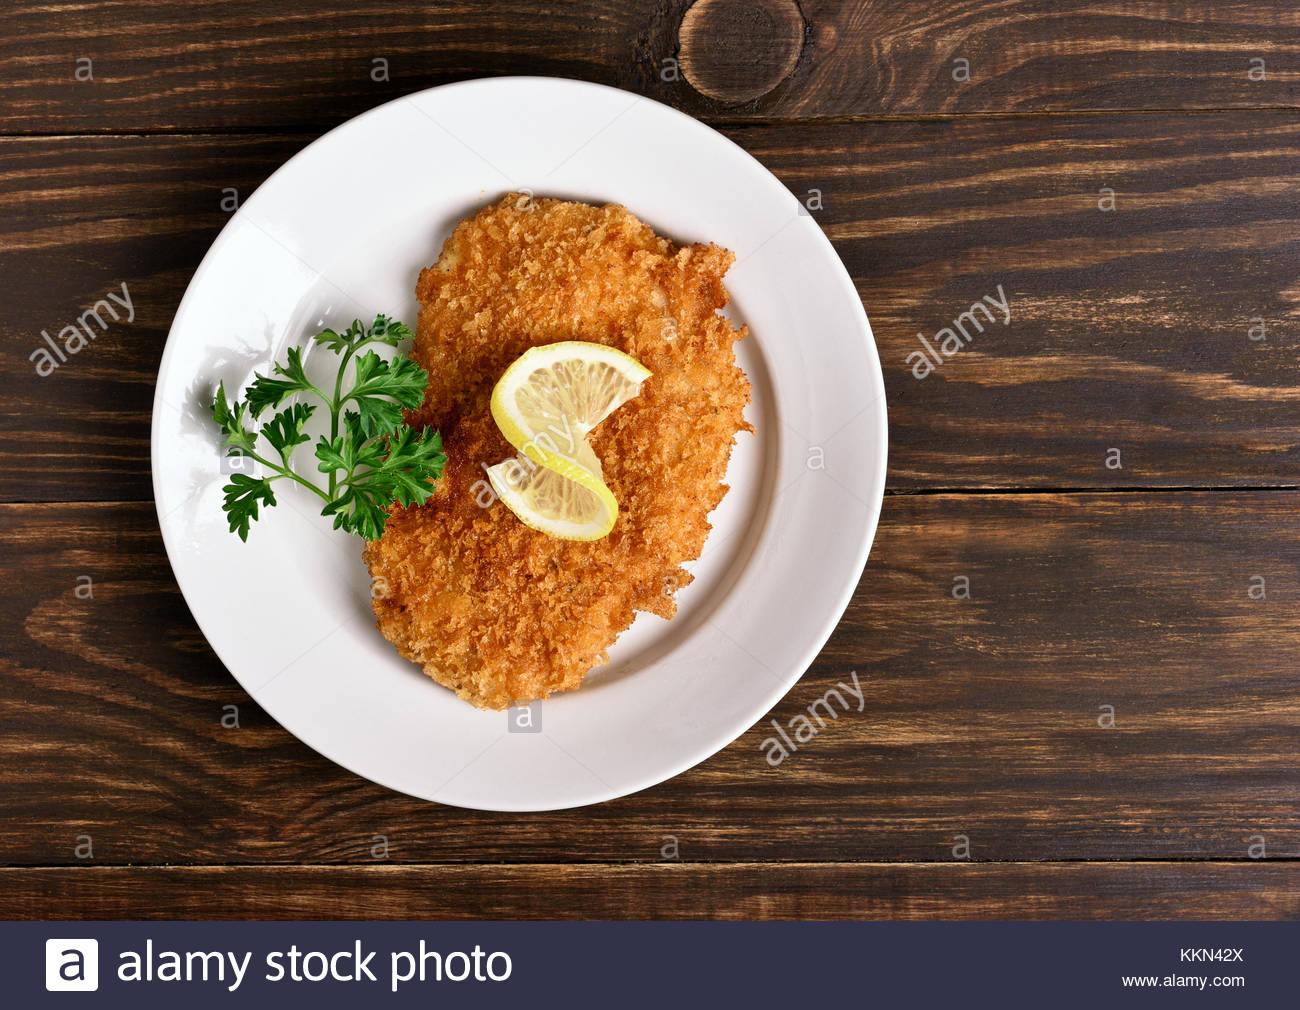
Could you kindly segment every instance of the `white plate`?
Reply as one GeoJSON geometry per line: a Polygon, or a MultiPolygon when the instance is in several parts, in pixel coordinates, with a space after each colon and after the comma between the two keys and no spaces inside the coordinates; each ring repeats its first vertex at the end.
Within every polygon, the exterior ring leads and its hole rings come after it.
{"type": "MultiPolygon", "coordinates": [[[[337,128],[294,157],[245,201],[204,258],[177,312],[160,367],[152,428],[154,489],[164,541],[180,587],[207,640],[248,693],[290,732],[338,764],[393,789],[446,804],[499,811],[557,809],[608,800],[660,782],[707,758],[743,733],[793,686],[832,632],[861,575],[880,510],[886,461],[886,415],[881,371],[868,322],[854,287],[827,239],[794,196],[753,158],[716,132],[671,108],[619,90],[557,78],[495,78],[439,87],[383,105],[337,128]],[[671,623],[643,613],[580,690],[539,703],[540,732],[510,732],[513,713],[475,711],[399,656],[374,627],[359,539],[332,530],[306,491],[277,482],[280,506],[262,514],[244,545],[228,531],[221,507],[221,451],[206,407],[218,379],[235,389],[320,328],[385,312],[415,323],[414,282],[459,219],[509,190],[623,204],[659,232],[679,241],[714,241],[738,253],[727,279],[734,316],[752,329],[738,353],[755,391],[748,413],[758,435],[742,435],[729,469],[730,494],[712,516],[713,531],[671,623]]],[[[756,775],[767,767],[757,746],[751,757],[756,775]]],[[[308,445],[298,468],[312,466],[308,445]]]]}

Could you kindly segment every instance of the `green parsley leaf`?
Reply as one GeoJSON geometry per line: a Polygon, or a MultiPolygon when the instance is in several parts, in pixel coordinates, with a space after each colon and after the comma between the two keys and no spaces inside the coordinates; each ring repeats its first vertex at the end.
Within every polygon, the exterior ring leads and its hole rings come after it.
{"type": "Polygon", "coordinates": [[[230,531],[239,535],[241,541],[246,541],[250,523],[258,518],[259,503],[264,503],[269,507],[274,506],[276,501],[270,481],[264,478],[260,479],[243,474],[236,473],[230,475],[230,482],[223,486],[224,498],[223,510],[228,514],[230,531]]]}
{"type": "MultiPolygon", "coordinates": [[[[354,351],[366,333],[359,319],[354,321],[342,335],[328,328],[315,335],[313,339],[316,343],[340,354],[354,351]]],[[[377,321],[386,317],[379,316],[377,321]]]]}
{"type": "Polygon", "coordinates": [[[287,463],[288,455],[294,447],[310,440],[310,436],[301,430],[315,410],[315,405],[296,403],[278,413],[261,427],[261,434],[287,463]]]}
{"type": "Polygon", "coordinates": [[[395,347],[403,340],[413,339],[413,333],[407,326],[399,321],[391,320],[387,316],[379,315],[370,331],[370,339],[395,347]]]}
{"type": "Polygon", "coordinates": [[[280,379],[257,374],[246,393],[246,397],[253,416],[257,418],[268,408],[278,408],[283,401],[295,393],[316,391],[307,376],[301,358],[301,351],[295,347],[287,351],[288,365],[274,364],[274,374],[285,377],[280,379]]]}
{"type": "Polygon", "coordinates": [[[360,320],[356,320],[341,334],[331,329],[323,330],[314,337],[315,342],[338,353],[353,354],[367,343],[382,343],[395,348],[402,340],[413,339],[413,332],[404,324],[381,314],[376,317],[375,323],[369,328],[364,327],[360,320]]]}
{"type": "Polygon", "coordinates": [[[413,409],[421,404],[428,377],[424,369],[417,363],[407,358],[399,358],[390,363],[382,359],[374,352],[370,351],[356,359],[356,385],[345,399],[354,403],[360,416],[360,427],[366,438],[394,430],[402,423],[402,409],[413,409]]]}
{"type": "Polygon", "coordinates": [[[419,432],[402,426],[386,438],[366,440],[358,414],[350,411],[345,418],[345,434],[331,440],[322,436],[315,449],[321,472],[346,471],[339,495],[323,508],[323,514],[334,516],[334,529],[342,528],[371,540],[382,535],[391,505],[424,504],[435,489],[433,482],[441,473],[446,461],[439,433],[426,428],[419,432]]]}
{"type": "Polygon", "coordinates": [[[389,439],[387,455],[382,464],[365,475],[368,485],[381,487],[384,493],[401,506],[423,505],[436,489],[431,481],[441,474],[446,461],[440,434],[426,427],[417,433],[413,428],[403,427],[389,439]]]}
{"type": "Polygon", "coordinates": [[[223,446],[229,450],[228,455],[251,455],[254,446],[255,434],[246,427],[247,406],[236,399],[228,404],[223,383],[220,383],[211,408],[213,418],[224,434],[223,446]]]}

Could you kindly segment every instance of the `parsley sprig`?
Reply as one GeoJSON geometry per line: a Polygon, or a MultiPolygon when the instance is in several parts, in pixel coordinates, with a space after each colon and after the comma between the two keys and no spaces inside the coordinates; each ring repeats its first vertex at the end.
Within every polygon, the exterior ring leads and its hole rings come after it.
{"type": "Polygon", "coordinates": [[[446,459],[439,433],[426,428],[418,432],[404,425],[402,412],[421,405],[428,376],[422,367],[403,355],[389,361],[365,347],[376,343],[393,347],[413,335],[406,325],[380,314],[369,328],[356,319],[342,334],[327,328],[312,338],[316,344],[342,355],[332,393],[320,389],[307,377],[300,348],[290,348],[286,364],[275,363],[272,376],[256,374],[243,399],[228,399],[222,383],[218,388],[211,407],[213,418],[223,432],[226,455],[248,457],[261,465],[266,473],[260,478],[235,472],[222,490],[231,532],[246,540],[250,524],[259,518],[259,508],[277,505],[272,483],[286,478],[310,490],[325,502],[321,514],[334,517],[334,526],[373,541],[383,533],[390,504],[423,504],[434,491],[433,483],[441,474],[446,459]],[[318,405],[299,401],[280,407],[298,394],[308,394],[322,401],[330,415],[329,434],[320,436],[314,449],[319,471],[328,477],[324,488],[294,471],[290,461],[296,447],[311,440],[304,429],[318,405]],[[279,457],[278,464],[255,450],[259,434],[279,457]],[[253,426],[267,410],[277,411],[255,431],[253,426]]]}

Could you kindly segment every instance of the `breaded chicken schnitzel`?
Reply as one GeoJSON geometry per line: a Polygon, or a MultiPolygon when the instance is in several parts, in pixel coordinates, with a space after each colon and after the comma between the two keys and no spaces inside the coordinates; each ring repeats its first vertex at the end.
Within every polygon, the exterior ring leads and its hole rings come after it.
{"type": "Polygon", "coordinates": [[[707,517],[723,498],[729,454],[739,432],[753,430],[743,417],[751,386],[735,359],[734,342],[746,334],[716,312],[729,301],[722,282],[734,254],[711,244],[680,246],[660,237],[620,205],[597,206],[511,194],[458,224],[435,264],[421,272],[416,291],[421,306],[412,356],[430,373],[425,401],[406,421],[440,429],[448,460],[436,492],[424,506],[392,507],[383,537],[366,545],[364,556],[376,584],[373,605],[380,631],[433,679],[479,707],[499,709],[577,687],[641,610],[670,619],[676,611],[675,590],[692,580],[680,564],[698,558],[710,529],[707,517]],[[516,455],[489,413],[492,388],[508,366],[532,346],[572,340],[609,344],[633,356],[653,372],[636,395],[593,430],[589,438],[621,511],[610,535],[592,542],[564,541],[529,528],[495,498],[483,469],[516,455]]]}

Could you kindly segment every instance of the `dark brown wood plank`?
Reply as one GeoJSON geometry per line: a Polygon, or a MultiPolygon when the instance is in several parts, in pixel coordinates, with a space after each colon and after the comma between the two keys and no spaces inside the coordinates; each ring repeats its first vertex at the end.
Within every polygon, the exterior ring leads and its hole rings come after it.
{"type": "Polygon", "coordinates": [[[989,865],[884,864],[578,865],[485,866],[265,867],[0,869],[0,915],[7,919],[127,919],[556,920],[695,919],[750,920],[1282,920],[1300,917],[1300,865],[1210,863],[1009,863],[989,865]]]}
{"type": "Polygon", "coordinates": [[[1300,468],[1297,256],[1300,252],[1300,122],[1288,114],[983,121],[882,126],[807,126],[781,131],[741,130],[735,134],[796,193],[805,196],[854,278],[872,323],[885,371],[890,420],[890,486],[898,488],[1295,485],[1300,468]],[[959,316],[986,297],[998,298],[999,284],[1010,304],[1010,322],[998,306],[964,324],[970,345],[948,357],[940,349],[959,316]],[[924,375],[922,337],[946,360],[924,375]]]}
{"type": "Polygon", "coordinates": [[[376,835],[386,836],[389,862],[655,862],[674,849],[681,861],[945,861],[968,854],[973,861],[1300,858],[1300,531],[1291,492],[1153,494],[892,496],[887,501],[872,561],[841,625],[810,671],[771,714],[784,725],[854,672],[865,690],[864,710],[845,713],[775,767],[767,762],[773,726],[765,719],[720,754],[667,784],[593,808],[516,817],[444,808],[397,795],[341,770],[290,737],[249,701],[207,648],[173,585],[149,504],[0,506],[0,845],[0,863],[27,865],[262,862],[370,863],[376,835]],[[228,704],[239,705],[240,729],[220,725],[228,704]],[[82,835],[91,836],[91,859],[77,858],[82,835]],[[952,595],[961,577],[969,579],[970,599],[952,595]]]}
{"type": "MultiPolygon", "coordinates": [[[[886,374],[891,424],[890,485],[896,488],[1214,486],[1284,486],[1297,484],[1300,433],[1296,258],[1300,247],[1300,119],[1279,112],[909,123],[736,127],[728,131],[809,202],[849,268],[872,319],[886,374]],[[1011,323],[998,319],[928,378],[913,379],[908,357],[984,295],[996,296],[999,284],[1010,300],[1011,323]]],[[[220,206],[226,187],[246,194],[307,138],[174,136],[0,140],[0,274],[8,299],[0,334],[0,501],[149,498],[149,421],[156,364],[185,284],[226,217],[220,206]],[[139,309],[135,323],[116,325],[55,373],[40,379],[29,357],[42,341],[126,281],[139,309]]]]}
{"type": "Polygon", "coordinates": [[[1286,0],[1192,4],[1164,0],[1089,2],[1078,0],[985,0],[937,5],[921,0],[766,0],[761,4],[731,0],[564,4],[366,3],[242,0],[193,9],[146,0],[7,5],[0,15],[0,131],[89,132],[170,129],[328,127],[392,97],[455,80],[505,74],[574,76],[635,91],[702,115],[737,117],[875,116],[1034,111],[1295,107],[1299,98],[1300,12],[1286,0]]]}
{"type": "Polygon", "coordinates": [[[190,138],[163,141],[107,137],[52,140],[12,139],[0,143],[0,275],[9,309],[0,320],[0,499],[150,498],[149,434],[154,384],[170,323],[191,276],[230,214],[221,209],[231,190],[242,199],[307,140],[296,138],[190,138]],[[118,292],[126,282],[136,318],[109,324],[88,347],[47,376],[38,375],[31,355],[44,346],[43,331],[55,337],[109,291],[118,292]]]}

